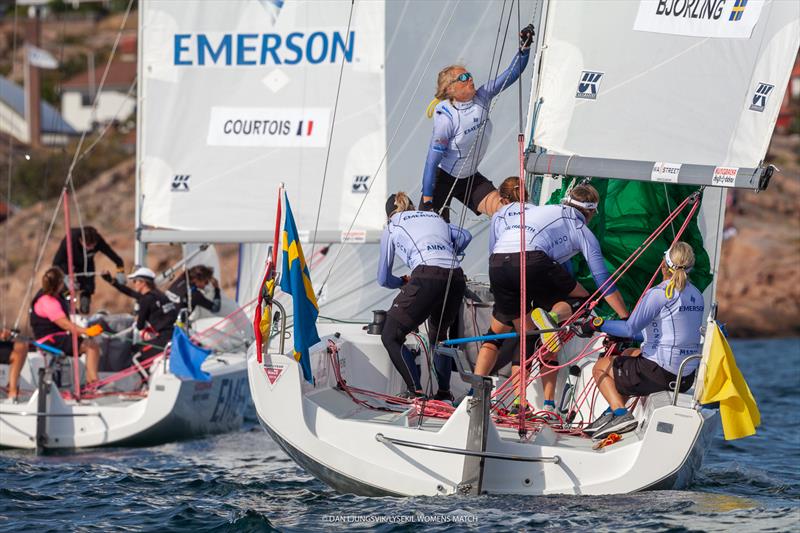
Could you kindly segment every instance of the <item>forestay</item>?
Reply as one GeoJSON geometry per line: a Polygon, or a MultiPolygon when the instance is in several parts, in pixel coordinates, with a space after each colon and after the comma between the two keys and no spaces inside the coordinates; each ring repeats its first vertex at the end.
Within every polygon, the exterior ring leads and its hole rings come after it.
{"type": "Polygon", "coordinates": [[[530,156],[528,166],[530,171],[577,174],[723,186],[757,187],[752,170],[759,166],[765,154],[800,41],[800,11],[793,1],[657,0],[595,2],[549,1],[537,93],[531,104],[538,103],[538,117],[534,127],[534,144],[549,153],[573,156],[572,160],[530,156]],[[627,165],[608,160],[639,162],[627,165]]]}

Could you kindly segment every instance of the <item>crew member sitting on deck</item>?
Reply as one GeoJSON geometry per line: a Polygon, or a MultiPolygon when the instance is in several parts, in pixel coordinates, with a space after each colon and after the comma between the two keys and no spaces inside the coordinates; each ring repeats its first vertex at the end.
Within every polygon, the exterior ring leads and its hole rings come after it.
{"type": "MultiPolygon", "coordinates": [[[[677,373],[684,358],[699,353],[704,310],[704,301],[701,292],[686,279],[696,260],[690,244],[678,241],[665,254],[661,270],[663,282],[648,290],[627,321],[620,320],[604,321],[600,318],[588,319],[576,325],[577,334],[590,338],[598,330],[612,336],[643,341],[640,349],[628,349],[621,356],[600,358],[594,365],[593,375],[600,391],[609,404],[610,408],[583,431],[600,440],[612,433],[621,433],[634,430],[638,423],[625,407],[628,398],[632,396],[644,396],[657,392],[673,389],[678,383],[677,373]]],[[[684,377],[680,381],[679,390],[684,393],[693,383],[698,361],[689,361],[684,368],[684,377]]]]}
{"type": "MultiPolygon", "coordinates": [[[[590,185],[577,185],[570,193],[562,206],[538,206],[525,202],[526,291],[527,295],[526,314],[536,307],[531,315],[533,323],[539,329],[556,329],[559,322],[567,319],[589,294],[572,276],[564,264],[580,251],[588,262],[596,285],[601,286],[609,277],[598,241],[586,225],[597,209],[598,192],[590,185]]],[[[495,301],[489,334],[506,333],[519,328],[520,300],[520,240],[519,179],[513,176],[506,179],[500,187],[500,194],[504,205],[492,218],[490,241],[491,256],[489,269],[490,285],[495,301]]],[[[494,366],[500,341],[487,341],[481,346],[476,363],[475,374],[488,375],[494,366]]],[[[549,372],[542,375],[545,411],[555,411],[555,389],[557,372],[549,372]]],[[[628,313],[620,294],[613,285],[606,292],[605,299],[621,317],[626,318],[628,313]]],[[[558,351],[560,344],[557,333],[541,334],[543,345],[553,354],[558,351]]],[[[556,365],[558,360],[553,355],[545,364],[556,365]]]]}
{"type": "Polygon", "coordinates": [[[19,394],[19,386],[18,384],[21,371],[27,356],[28,348],[28,344],[15,338],[15,335],[9,329],[2,329],[0,332],[0,364],[8,364],[9,368],[7,389],[7,398],[14,403],[18,400],[19,394]]]}
{"type": "Polygon", "coordinates": [[[150,337],[140,344],[144,346],[141,351],[147,355],[154,355],[163,350],[171,340],[174,324],[178,317],[178,307],[163,293],[155,287],[155,274],[150,268],[140,267],[127,277],[132,281],[133,289],[119,283],[107,272],[103,273],[102,277],[119,291],[137,300],[138,308],[136,323],[136,328],[141,331],[146,330],[150,332],[150,337]]]}
{"type": "Polygon", "coordinates": [[[449,223],[449,206],[452,198],[456,198],[476,214],[483,213],[492,216],[500,207],[500,197],[494,185],[477,170],[490,142],[492,125],[489,115],[492,99],[516,82],[525,68],[529,58],[529,50],[534,34],[533,26],[529,25],[520,32],[520,48],[505,71],[476,90],[472,75],[462,65],[451,65],[441,70],[438,75],[436,94],[428,109],[428,116],[434,118],[433,132],[423,173],[422,209],[439,212],[449,223]]]}
{"type": "MultiPolygon", "coordinates": [[[[73,356],[72,335],[87,335],[87,329],[79,326],[69,320],[69,304],[62,294],[64,290],[64,275],[59,267],[50,267],[42,277],[42,287],[33,298],[29,313],[31,327],[37,342],[56,348],[68,356],[73,356]]],[[[86,354],[86,378],[87,384],[98,380],[98,372],[100,357],[100,348],[92,339],[85,338],[80,340],[78,344],[79,352],[86,354]]]]}
{"type": "Polygon", "coordinates": [[[188,269],[188,284],[185,276],[181,276],[172,283],[165,294],[172,302],[179,306],[181,310],[190,308],[201,307],[213,313],[219,312],[221,305],[221,298],[219,285],[217,280],[213,275],[213,269],[205,265],[196,265],[188,269]],[[212,300],[208,299],[202,291],[210,282],[214,288],[214,295],[212,300]]]}
{"type": "MultiPolygon", "coordinates": [[[[388,224],[382,235],[378,272],[378,283],[385,288],[401,289],[388,312],[382,334],[382,341],[388,352],[393,364],[404,380],[407,390],[403,395],[407,398],[424,397],[418,377],[413,374],[402,354],[403,346],[407,335],[427,320],[428,333],[431,346],[446,338],[448,328],[456,320],[466,287],[466,283],[459,258],[473,237],[468,231],[448,223],[434,212],[418,211],[405,193],[399,192],[390,196],[386,204],[388,224]],[[400,252],[401,259],[412,270],[411,275],[400,278],[391,274],[396,250],[400,252]]],[[[433,399],[453,401],[450,389],[451,360],[437,356],[434,361],[439,389],[433,399]]]]}

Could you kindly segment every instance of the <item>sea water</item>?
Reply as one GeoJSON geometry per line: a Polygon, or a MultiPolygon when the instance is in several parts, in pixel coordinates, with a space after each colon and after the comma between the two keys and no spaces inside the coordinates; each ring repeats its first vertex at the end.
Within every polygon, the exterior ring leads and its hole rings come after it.
{"type": "Polygon", "coordinates": [[[517,497],[511,496],[390,498],[369,498],[338,494],[297,467],[254,422],[236,433],[148,448],[104,449],[41,457],[22,451],[0,450],[0,531],[287,531],[377,529],[381,531],[525,530],[539,529],[632,531],[646,529],[656,531],[800,531],[800,339],[733,341],[737,361],[756,398],[762,414],[762,425],[756,436],[726,443],[720,430],[692,487],[682,491],[656,491],[627,495],[588,497],[580,496],[517,497]]]}

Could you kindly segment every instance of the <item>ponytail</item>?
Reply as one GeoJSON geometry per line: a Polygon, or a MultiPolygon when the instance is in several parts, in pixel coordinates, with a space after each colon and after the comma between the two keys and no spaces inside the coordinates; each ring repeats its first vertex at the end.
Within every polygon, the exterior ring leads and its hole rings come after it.
{"type": "Polygon", "coordinates": [[[413,203],[405,192],[399,191],[388,198],[385,206],[387,217],[391,218],[395,214],[401,212],[413,210],[416,208],[413,203]]]}
{"type": "Polygon", "coordinates": [[[666,267],[670,273],[671,277],[665,289],[666,297],[671,299],[676,288],[679,292],[684,290],[688,282],[687,277],[695,263],[695,258],[693,250],[690,245],[682,241],[678,241],[672,245],[670,249],[665,252],[665,261],[666,267]]]}
{"type": "Polygon", "coordinates": [[[498,190],[501,199],[508,203],[520,202],[520,185],[519,178],[515,176],[510,176],[504,180],[498,190]]]}

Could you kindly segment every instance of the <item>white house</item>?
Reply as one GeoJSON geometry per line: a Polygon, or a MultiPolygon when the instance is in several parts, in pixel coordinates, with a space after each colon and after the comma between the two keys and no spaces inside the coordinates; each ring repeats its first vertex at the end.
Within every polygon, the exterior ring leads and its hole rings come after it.
{"type": "MultiPolygon", "coordinates": [[[[9,135],[21,142],[30,144],[30,134],[27,120],[25,114],[25,94],[23,88],[5,78],[0,76],[0,131],[9,135]]],[[[71,136],[79,135],[77,131],[61,117],[58,111],[43,100],[40,105],[41,137],[42,143],[46,145],[65,145],[71,136]]]]}

